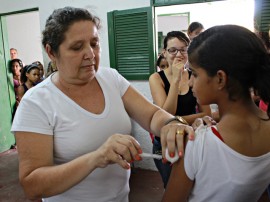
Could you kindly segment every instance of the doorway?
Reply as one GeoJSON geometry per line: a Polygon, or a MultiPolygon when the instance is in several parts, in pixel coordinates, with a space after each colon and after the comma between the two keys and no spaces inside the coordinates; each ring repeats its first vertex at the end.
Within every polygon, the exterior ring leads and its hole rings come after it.
{"type": "Polygon", "coordinates": [[[24,64],[29,64],[37,60],[43,63],[42,49],[41,45],[40,28],[39,21],[40,23],[38,9],[31,9],[33,10],[21,11],[10,13],[0,14],[0,73],[1,77],[0,82],[0,99],[1,103],[0,110],[0,152],[8,150],[15,142],[14,135],[10,132],[12,121],[12,115],[15,109],[15,97],[13,83],[13,77],[9,66],[10,56],[9,48],[14,48],[18,50],[18,58],[22,60],[24,64]]]}
{"type": "MultiPolygon", "coordinates": [[[[163,34],[163,38],[167,35],[168,30],[173,31],[182,31],[186,33],[188,26],[192,22],[197,21],[203,24],[205,29],[209,28],[216,25],[233,24],[239,25],[247,28],[252,31],[254,31],[254,0],[227,0],[225,1],[216,1],[204,3],[187,4],[167,6],[163,6],[155,7],[156,31],[157,29],[156,38],[161,38],[160,33],[161,31],[163,34]],[[171,18],[170,21],[159,20],[162,16],[166,15],[170,16],[176,13],[180,13],[183,17],[183,14],[188,13],[188,20],[186,17],[186,21],[171,18]]],[[[158,55],[160,52],[160,48],[157,51],[158,55]]],[[[157,46],[160,47],[160,45],[157,46]]]]}

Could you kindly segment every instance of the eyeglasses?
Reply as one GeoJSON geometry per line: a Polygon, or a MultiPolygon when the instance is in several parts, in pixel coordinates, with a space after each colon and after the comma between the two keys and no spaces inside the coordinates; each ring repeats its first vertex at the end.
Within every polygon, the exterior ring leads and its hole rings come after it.
{"type": "Polygon", "coordinates": [[[172,55],[177,55],[178,51],[179,52],[183,55],[183,54],[187,54],[187,49],[188,51],[187,47],[179,49],[178,49],[174,47],[167,49],[168,53],[172,55]]]}

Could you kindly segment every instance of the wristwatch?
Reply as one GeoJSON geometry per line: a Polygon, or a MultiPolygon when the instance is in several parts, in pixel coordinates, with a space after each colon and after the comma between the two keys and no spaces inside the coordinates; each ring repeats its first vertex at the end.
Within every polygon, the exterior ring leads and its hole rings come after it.
{"type": "Polygon", "coordinates": [[[166,121],[164,125],[166,125],[172,122],[173,121],[178,121],[180,123],[187,125],[189,125],[187,121],[183,118],[180,116],[176,116],[166,121]]]}

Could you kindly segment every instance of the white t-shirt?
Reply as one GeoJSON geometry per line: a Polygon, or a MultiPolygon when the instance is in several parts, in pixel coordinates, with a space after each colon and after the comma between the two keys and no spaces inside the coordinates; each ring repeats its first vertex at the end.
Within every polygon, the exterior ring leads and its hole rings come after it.
{"type": "MultiPolygon", "coordinates": [[[[114,133],[127,134],[131,134],[131,122],[123,104],[122,97],[128,88],[130,83],[115,70],[110,68],[100,68],[96,75],[97,80],[101,87],[105,98],[105,110],[100,114],[94,114],[87,111],[82,108],[58,89],[51,81],[51,76],[36,86],[32,88],[24,95],[16,112],[11,131],[25,131],[39,133],[54,136],[54,161],[56,165],[71,161],[73,159],[89,152],[95,151],[99,147],[114,133]]],[[[50,198],[45,199],[45,201],[52,202],[70,202],[78,201],[93,202],[106,202],[110,201],[121,202],[128,202],[130,170],[126,170],[115,164],[116,165],[109,165],[105,168],[99,168],[95,170],[86,178],[81,182],[64,193],[50,198]]]]}
{"type": "Polygon", "coordinates": [[[201,126],[196,131],[196,136],[195,141],[189,141],[186,147],[185,158],[185,171],[187,175],[191,180],[195,180],[194,186],[188,201],[195,202],[199,201],[204,202],[253,202],[257,201],[270,183],[270,152],[258,157],[249,157],[238,153],[225,144],[212,132],[211,127],[201,126]]]}

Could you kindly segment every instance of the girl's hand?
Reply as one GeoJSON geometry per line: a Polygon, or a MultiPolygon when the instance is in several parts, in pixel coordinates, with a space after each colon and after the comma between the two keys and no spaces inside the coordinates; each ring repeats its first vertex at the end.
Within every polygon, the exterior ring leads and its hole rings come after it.
{"type": "Polygon", "coordinates": [[[206,125],[210,126],[218,124],[216,122],[212,117],[208,116],[203,116],[205,117],[195,119],[194,123],[192,125],[193,129],[195,130],[202,125],[206,125]]]}
{"type": "Polygon", "coordinates": [[[120,166],[126,169],[129,169],[130,167],[129,163],[133,162],[135,160],[141,160],[141,157],[138,155],[142,153],[142,150],[139,143],[131,136],[129,135],[115,134],[110,137],[107,140],[96,152],[99,154],[98,163],[97,167],[99,167],[103,168],[110,164],[118,163],[120,166]]]}

